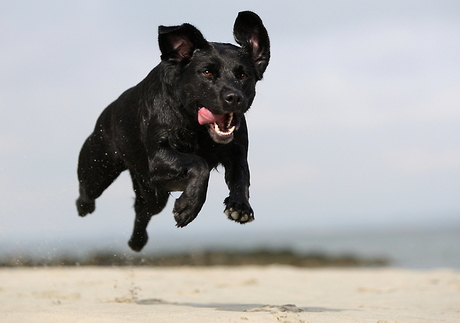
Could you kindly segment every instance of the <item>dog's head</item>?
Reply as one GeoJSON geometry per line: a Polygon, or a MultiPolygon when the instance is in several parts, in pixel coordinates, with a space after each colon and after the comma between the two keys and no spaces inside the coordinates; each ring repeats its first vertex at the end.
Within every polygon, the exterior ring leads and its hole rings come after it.
{"type": "Polygon", "coordinates": [[[159,26],[159,43],[164,70],[165,82],[170,85],[172,93],[179,101],[186,114],[192,117],[197,124],[207,127],[209,134],[215,142],[224,144],[232,141],[234,132],[237,131],[244,114],[250,107],[255,96],[255,83],[262,78],[270,59],[269,38],[267,32],[260,18],[254,13],[246,11],[239,13],[234,25],[234,38],[241,47],[229,44],[209,42],[205,39],[198,29],[189,24],[172,27],[159,26]]]}

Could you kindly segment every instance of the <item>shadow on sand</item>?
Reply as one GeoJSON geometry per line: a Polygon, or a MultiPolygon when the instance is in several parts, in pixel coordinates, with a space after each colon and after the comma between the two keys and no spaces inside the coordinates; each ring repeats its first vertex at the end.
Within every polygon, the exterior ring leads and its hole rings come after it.
{"type": "Polygon", "coordinates": [[[187,306],[199,308],[213,308],[219,311],[246,312],[268,312],[272,313],[287,312],[295,313],[306,312],[339,312],[343,309],[334,309],[318,307],[298,307],[294,304],[276,305],[252,304],[239,304],[217,303],[210,303],[206,304],[198,303],[189,303],[171,302],[160,299],[141,299],[134,302],[140,305],[166,305],[187,306]]]}

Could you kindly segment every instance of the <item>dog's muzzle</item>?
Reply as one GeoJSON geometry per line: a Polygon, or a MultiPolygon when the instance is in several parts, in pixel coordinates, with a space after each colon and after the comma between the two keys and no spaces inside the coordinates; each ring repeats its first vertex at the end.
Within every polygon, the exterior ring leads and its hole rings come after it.
{"type": "Polygon", "coordinates": [[[201,125],[206,125],[208,129],[210,135],[213,140],[218,143],[225,144],[231,142],[233,139],[233,135],[234,131],[238,129],[240,122],[238,117],[233,113],[215,114],[206,108],[203,107],[198,110],[198,123],[201,125]]]}

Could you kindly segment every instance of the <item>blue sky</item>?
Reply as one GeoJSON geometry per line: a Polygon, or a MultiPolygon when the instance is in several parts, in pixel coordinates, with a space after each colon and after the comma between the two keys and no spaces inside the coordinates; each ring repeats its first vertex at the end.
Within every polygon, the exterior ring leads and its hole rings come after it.
{"type": "Polygon", "coordinates": [[[201,235],[245,231],[248,235],[276,230],[316,230],[411,226],[460,223],[460,34],[460,3],[453,1],[197,1],[193,2],[171,1],[160,4],[152,1],[4,1],[0,5],[0,107],[3,116],[0,120],[0,182],[1,210],[0,241],[18,241],[56,237],[83,239],[109,234],[128,240],[134,218],[132,189],[128,176],[124,174],[98,201],[96,212],[83,219],[77,216],[74,204],[77,194],[76,166],[79,149],[91,131],[100,112],[126,89],[138,83],[159,61],[157,25],[195,24],[210,41],[233,42],[232,28],[237,12],[250,9],[259,14],[267,27],[272,42],[272,59],[262,82],[258,84],[258,95],[247,117],[250,130],[251,201],[257,221],[244,226],[228,221],[223,213],[222,201],[227,195],[222,172],[213,172],[206,204],[198,218],[184,229],[175,229],[171,204],[151,222],[149,229],[150,236],[201,235]]]}

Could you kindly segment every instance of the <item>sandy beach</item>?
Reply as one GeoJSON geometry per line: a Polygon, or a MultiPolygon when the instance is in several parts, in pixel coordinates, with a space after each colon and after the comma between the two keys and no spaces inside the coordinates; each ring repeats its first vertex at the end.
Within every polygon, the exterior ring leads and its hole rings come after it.
{"type": "Polygon", "coordinates": [[[176,267],[172,268],[130,267],[115,268],[99,267],[8,268],[0,269],[0,322],[6,323],[29,322],[79,322],[83,323],[120,322],[286,322],[292,323],[303,322],[371,322],[375,323],[444,322],[460,322],[460,272],[447,269],[416,271],[388,268],[366,269],[310,269],[281,266],[254,267],[176,267]]]}

